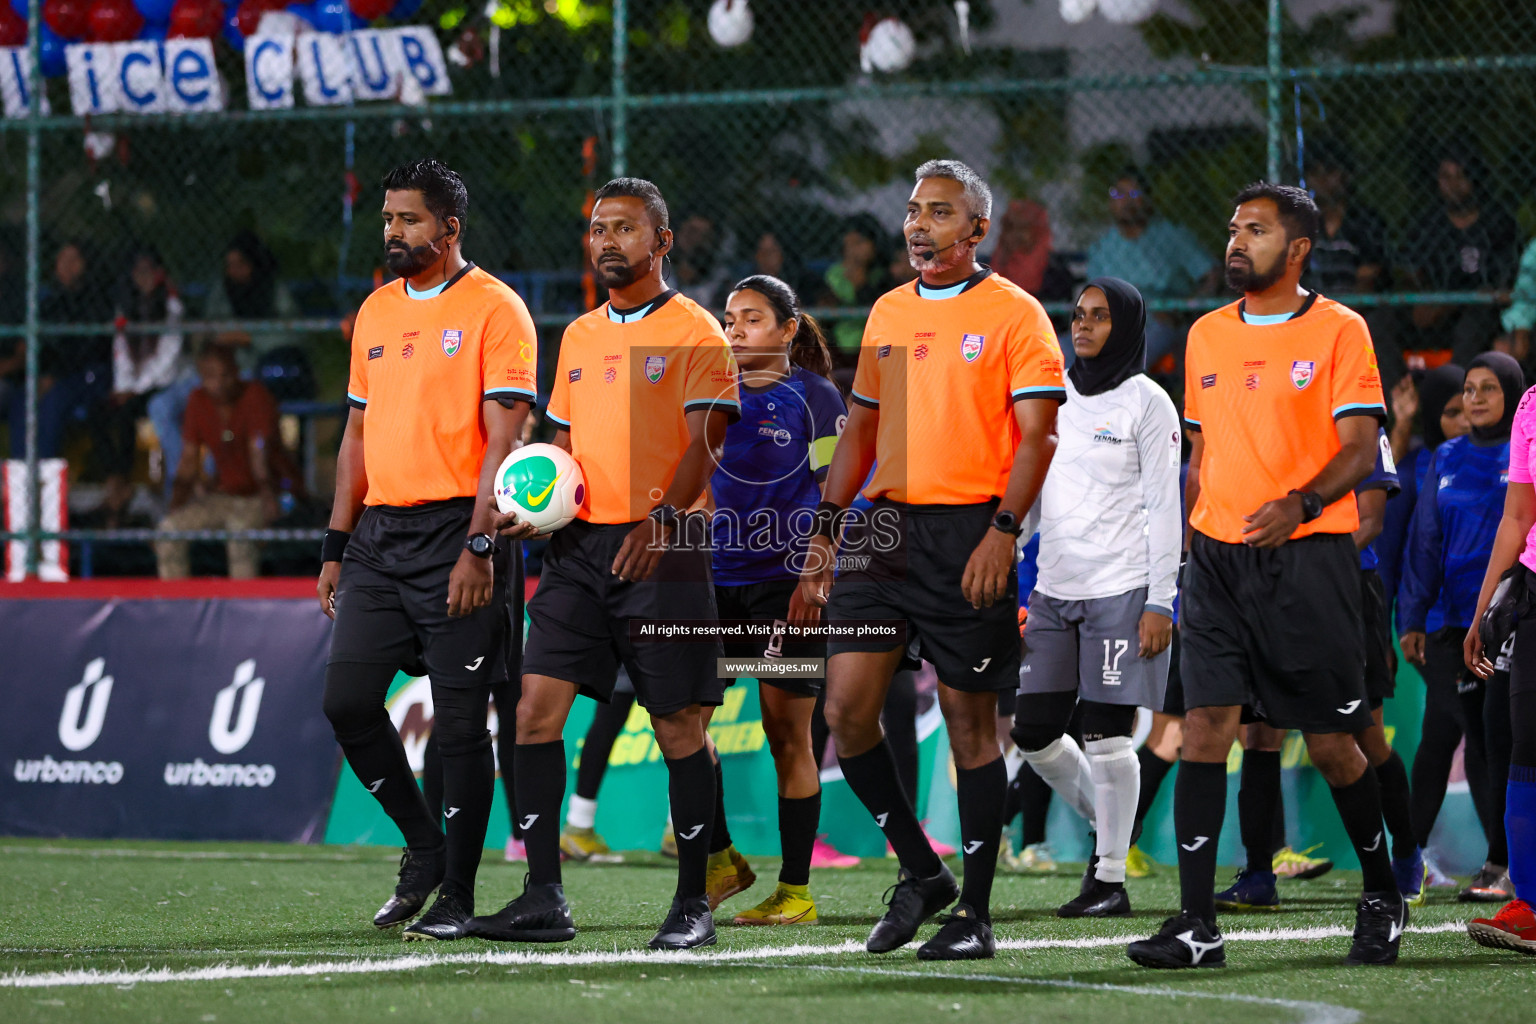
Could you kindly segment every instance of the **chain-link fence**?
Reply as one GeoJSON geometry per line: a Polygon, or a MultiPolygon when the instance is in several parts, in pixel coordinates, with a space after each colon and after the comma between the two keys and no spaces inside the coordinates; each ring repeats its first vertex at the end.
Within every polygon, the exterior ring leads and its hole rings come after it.
{"type": "MultiPolygon", "coordinates": [[[[1517,286],[1519,259],[1536,226],[1536,6],[1520,0],[854,0],[500,0],[487,6],[428,0],[402,22],[432,28],[446,53],[452,95],[313,106],[251,111],[247,65],[233,25],[212,44],[228,107],[219,113],[74,115],[68,76],[34,78],[28,101],[46,101],[51,114],[0,120],[0,400],[11,459],[43,464],[56,490],[26,486],[36,469],[8,473],[6,537],[14,568],[63,539],[74,574],[156,572],[152,539],[192,538],[191,571],[223,572],[225,558],[249,568],[252,548],[223,552],[220,540],[262,540],[260,572],[310,573],[328,511],[348,360],[347,317],[384,276],[376,214],[381,173],[400,161],[432,154],[462,173],[472,195],[465,254],[514,285],[539,320],[546,384],[562,326],[603,297],[588,275],[582,241],[588,192],[616,172],[655,179],[673,207],[675,286],[718,308],[731,282],[758,269],[785,276],[828,321],[850,366],[867,304],[908,276],[898,232],[913,167],[927,157],[954,155],[984,171],[998,195],[986,259],[1063,314],[1080,282],[1103,272],[1132,279],[1153,302],[1156,368],[1176,389],[1182,333],[1197,312],[1225,301],[1218,271],[1232,193],[1266,175],[1312,187],[1326,216],[1312,283],[1368,313],[1389,376],[1499,344],[1526,360],[1536,308],[1536,256],[1517,286]],[[172,504],[232,487],[202,443],[184,459],[185,406],[200,380],[192,354],[212,343],[233,348],[239,373],[273,393],[284,442],[269,452],[272,498],[182,533],[154,534],[172,504]]],[[[29,12],[42,73],[59,72],[58,37],[36,29],[47,9],[29,12]]]]}

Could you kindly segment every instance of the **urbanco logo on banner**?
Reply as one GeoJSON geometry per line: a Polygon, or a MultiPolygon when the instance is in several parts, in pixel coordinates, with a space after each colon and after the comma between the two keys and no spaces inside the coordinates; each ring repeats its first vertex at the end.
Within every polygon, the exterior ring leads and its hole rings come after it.
{"type": "MultiPolygon", "coordinates": [[[[105,658],[97,658],[87,663],[80,682],[66,690],[58,726],[59,741],[66,750],[77,753],[87,749],[97,742],[105,724],[113,687],[113,677],[105,672],[105,658]]],[[[119,761],[56,760],[46,753],[42,759],[15,760],[12,777],[18,782],[116,785],[123,778],[123,766],[119,761]]]]}
{"type": "MultiPolygon", "coordinates": [[[[256,659],[247,659],[237,664],[232,681],[215,695],[207,733],[210,745],[219,754],[229,756],[237,754],[249,744],[257,727],[266,679],[256,676],[256,659]]],[[[164,769],[164,783],[169,786],[259,788],[269,788],[276,780],[276,767],[270,764],[209,763],[200,757],[191,762],[167,762],[164,769]]]]}

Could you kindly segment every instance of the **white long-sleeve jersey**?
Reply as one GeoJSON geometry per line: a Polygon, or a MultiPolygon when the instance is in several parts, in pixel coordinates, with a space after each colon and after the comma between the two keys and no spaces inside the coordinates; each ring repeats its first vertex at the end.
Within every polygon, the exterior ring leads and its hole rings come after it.
{"type": "Polygon", "coordinates": [[[1172,614],[1183,528],[1179,488],[1181,447],[1178,415],[1168,395],[1146,375],[1138,374],[1106,393],[1082,397],[1067,379],[1068,399],[1058,413],[1059,442],[1039,499],[1040,535],[1037,590],[1059,600],[1085,600],[1115,596],[1144,586],[1148,588],[1147,609],[1172,614]]]}

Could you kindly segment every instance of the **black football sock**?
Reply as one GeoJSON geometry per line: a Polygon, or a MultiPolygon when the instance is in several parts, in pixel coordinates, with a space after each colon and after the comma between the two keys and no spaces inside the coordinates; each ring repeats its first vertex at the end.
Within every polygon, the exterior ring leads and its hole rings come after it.
{"type": "Polygon", "coordinates": [[[919,877],[926,878],[935,875],[942,866],[942,861],[934,852],[903,789],[890,748],[883,739],[875,747],[860,755],[838,758],[849,786],[875,819],[905,869],[919,877]]]}
{"type": "Polygon", "coordinates": [[[1272,871],[1274,849],[1273,842],[1275,812],[1280,800],[1281,773],[1281,757],[1279,752],[1260,750],[1248,750],[1243,753],[1238,800],[1240,835],[1246,851],[1248,871],[1264,873],[1272,871]]]}
{"type": "Polygon", "coordinates": [[[1383,817],[1391,837],[1393,858],[1407,858],[1412,856],[1416,847],[1411,815],[1411,797],[1407,770],[1399,754],[1394,749],[1382,764],[1375,766],[1381,801],[1383,817]]]}
{"type": "Polygon", "coordinates": [[[563,739],[537,744],[518,743],[514,750],[516,802],[529,865],[528,885],[558,884],[562,882],[559,847],[560,811],[565,789],[566,775],[565,745],[563,739]]]}
{"type": "Polygon", "coordinates": [[[615,741],[622,732],[635,699],[634,694],[616,693],[611,696],[609,703],[598,703],[582,747],[574,794],[588,800],[596,800],[604,777],[615,741]]]}
{"type": "Polygon", "coordinates": [[[1144,820],[1166,777],[1174,766],[1174,762],[1164,760],[1144,745],[1137,752],[1141,775],[1141,784],[1131,841],[1133,846],[1137,844],[1142,833],[1144,820]]]}
{"type": "Polygon", "coordinates": [[[676,896],[681,899],[692,899],[705,895],[708,858],[717,798],[717,767],[714,763],[706,746],[687,757],[666,761],[669,777],[669,795],[678,855],[678,879],[676,896]]]}
{"type": "Polygon", "coordinates": [[[441,754],[444,783],[444,814],[448,853],[447,869],[443,882],[444,888],[456,888],[472,909],[476,873],[482,856],[495,786],[495,766],[489,735],[467,751],[449,753],[445,746],[441,754]]]}
{"type": "Polygon", "coordinates": [[[1181,761],[1176,779],[1174,820],[1183,911],[1215,926],[1214,888],[1217,862],[1217,850],[1225,813],[1227,792],[1226,765],[1225,761],[1216,763],[1181,761]]]}
{"type": "Polygon", "coordinates": [[[778,804],[782,859],[779,882],[791,885],[807,885],[813,848],[819,823],[821,796],[820,790],[812,796],[804,798],[779,797],[778,804]]]}
{"type": "Polygon", "coordinates": [[[1375,771],[1368,765],[1361,777],[1350,785],[1330,789],[1343,823],[1361,863],[1364,891],[1369,892],[1398,892],[1395,877],[1392,871],[1389,845],[1385,840],[1380,792],[1375,771]]]}
{"type": "Polygon", "coordinates": [[[715,854],[723,851],[731,846],[732,842],[725,813],[724,798],[723,770],[717,754],[712,760],[716,794],[713,826],[709,842],[708,853],[715,854]]]}
{"type": "Polygon", "coordinates": [[[1019,769],[1016,780],[1020,787],[1022,827],[1022,844],[1026,847],[1046,842],[1047,824],[1054,791],[1049,784],[1027,763],[1019,769]]]}
{"type": "Polygon", "coordinates": [[[967,904],[984,920],[989,920],[989,903],[998,857],[998,847],[1002,826],[1002,806],[1008,783],[1004,759],[1000,756],[988,764],[972,769],[957,769],[956,782],[964,871],[960,902],[967,904]]]}

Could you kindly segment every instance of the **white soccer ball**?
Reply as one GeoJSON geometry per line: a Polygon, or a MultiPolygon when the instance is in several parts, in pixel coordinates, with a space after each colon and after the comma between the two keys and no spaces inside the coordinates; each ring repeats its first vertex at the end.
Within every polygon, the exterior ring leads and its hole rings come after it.
{"type": "Polygon", "coordinates": [[[1157,10],[1158,0],[1099,0],[1099,10],[1107,21],[1119,24],[1135,24],[1146,20],[1157,10]]]}
{"type": "Polygon", "coordinates": [[[498,509],[505,514],[515,514],[519,521],[533,524],[542,533],[548,533],[568,525],[576,516],[585,496],[584,476],[578,463],[563,449],[551,444],[536,443],[523,446],[509,454],[497,470],[494,485],[494,494],[498,509]]]}
{"type": "Polygon", "coordinates": [[[871,29],[867,39],[861,48],[861,63],[865,70],[873,70],[885,73],[901,71],[910,65],[915,54],[916,43],[911,30],[900,18],[888,17],[876,23],[871,29]]]}
{"type": "Polygon", "coordinates": [[[747,0],[715,0],[708,12],[707,25],[710,36],[716,44],[724,48],[733,48],[744,44],[751,39],[754,28],[754,17],[747,0]]]}

